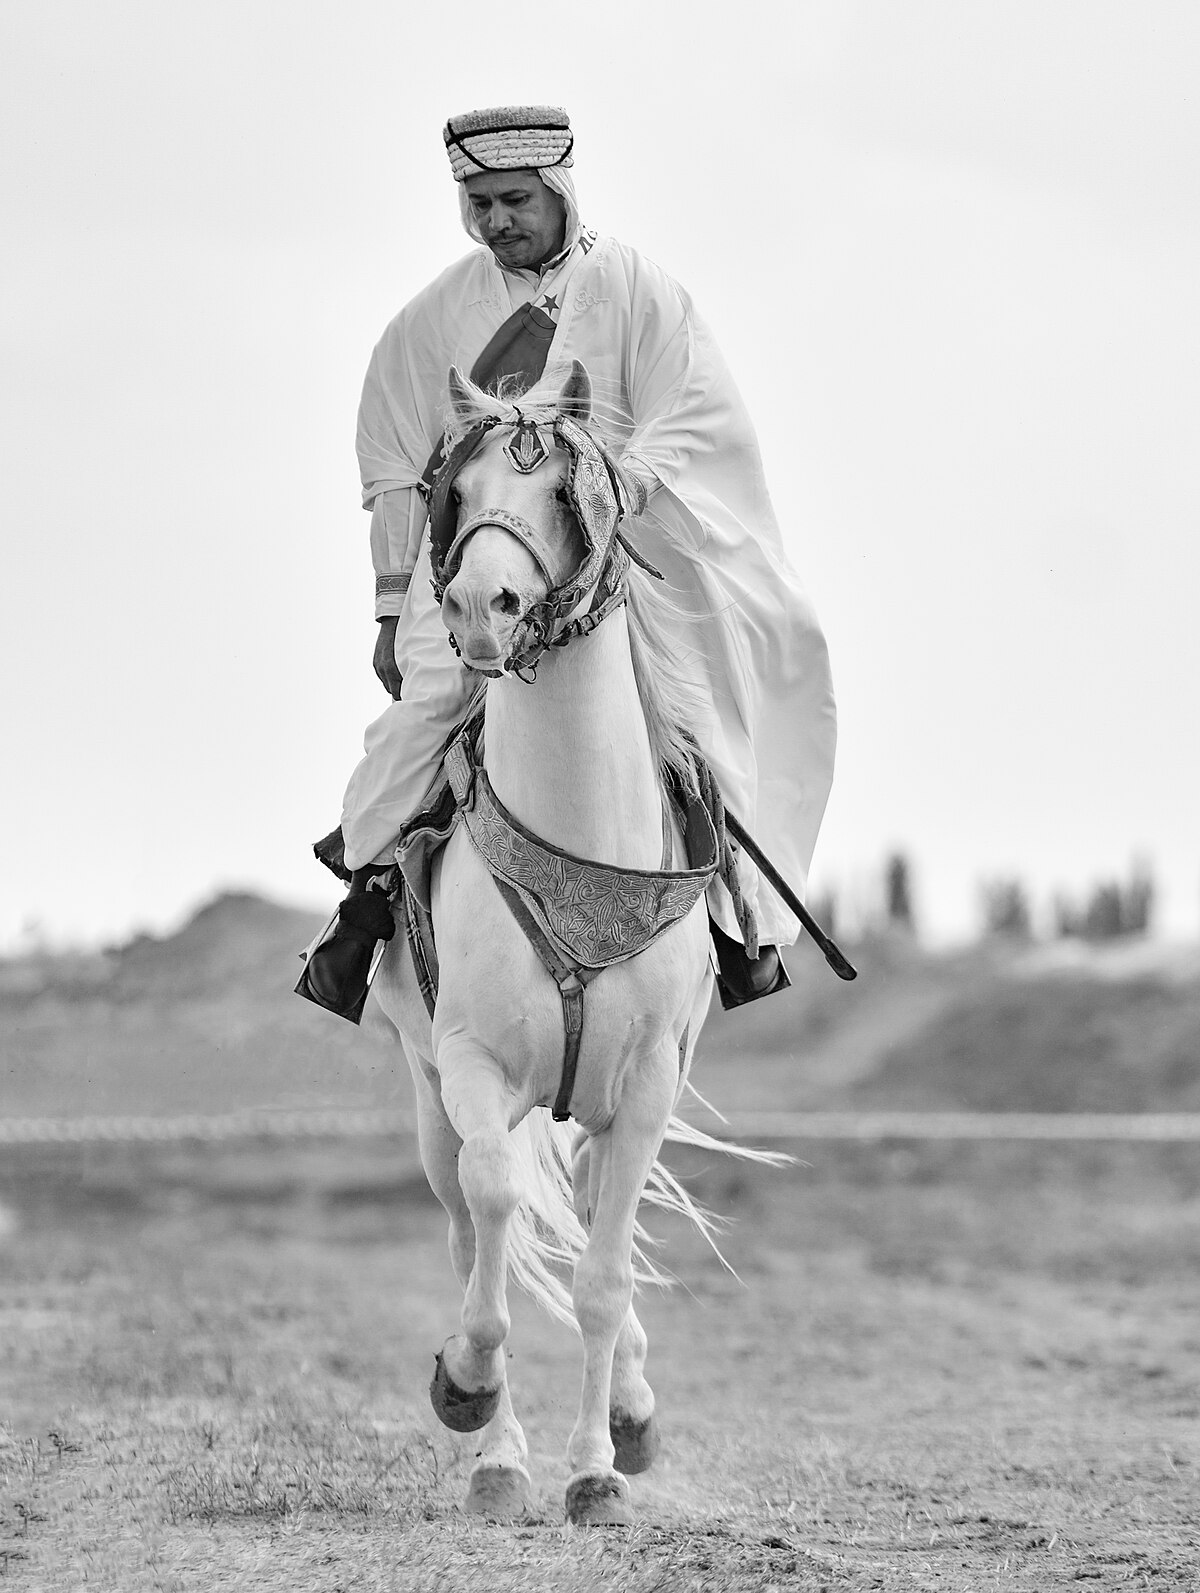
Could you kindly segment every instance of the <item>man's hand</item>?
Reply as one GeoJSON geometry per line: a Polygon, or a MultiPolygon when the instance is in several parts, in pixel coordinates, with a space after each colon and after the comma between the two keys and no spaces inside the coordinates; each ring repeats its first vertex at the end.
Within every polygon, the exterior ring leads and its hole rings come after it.
{"type": "Polygon", "coordinates": [[[379,622],[373,661],[375,673],[392,698],[397,701],[401,695],[402,678],[395,659],[395,640],[398,616],[385,616],[379,622]]]}

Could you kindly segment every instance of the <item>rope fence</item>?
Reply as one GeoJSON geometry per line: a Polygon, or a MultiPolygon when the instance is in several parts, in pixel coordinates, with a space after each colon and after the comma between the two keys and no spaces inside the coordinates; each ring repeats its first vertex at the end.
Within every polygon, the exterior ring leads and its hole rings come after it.
{"type": "MultiPolygon", "coordinates": [[[[861,1112],[733,1113],[713,1133],[738,1140],[788,1142],[803,1140],[1014,1141],[1200,1143],[1200,1113],[1009,1113],[865,1111],[861,1112]]],[[[287,1142],[371,1138],[409,1138],[415,1135],[415,1118],[406,1112],[325,1110],[245,1113],[167,1117],[128,1116],[65,1118],[0,1118],[0,1145],[149,1144],[273,1141],[287,1142]]]]}
{"type": "Polygon", "coordinates": [[[1200,1113],[1014,1113],[865,1111],[845,1112],[730,1114],[728,1132],[740,1139],[796,1140],[811,1139],[873,1141],[897,1139],[908,1140],[1021,1141],[1200,1142],[1200,1113]]]}
{"type": "Polygon", "coordinates": [[[8,1119],[0,1118],[0,1145],[57,1145],[90,1143],[159,1144],[182,1142],[205,1143],[244,1140],[293,1141],[376,1137],[387,1138],[408,1136],[414,1132],[412,1116],[401,1112],[328,1110],[199,1115],[164,1118],[137,1116],[8,1119]]]}

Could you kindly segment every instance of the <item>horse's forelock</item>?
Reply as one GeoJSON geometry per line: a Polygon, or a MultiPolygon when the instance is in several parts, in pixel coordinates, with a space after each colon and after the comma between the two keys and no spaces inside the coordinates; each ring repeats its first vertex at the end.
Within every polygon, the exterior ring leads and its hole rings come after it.
{"type": "MultiPolygon", "coordinates": [[[[563,375],[560,371],[555,377],[541,380],[527,391],[523,390],[520,377],[506,377],[500,380],[498,393],[487,392],[466,378],[462,378],[462,397],[447,411],[446,432],[447,452],[465,435],[486,419],[515,424],[519,416],[541,425],[551,425],[558,415],[563,375]]],[[[604,396],[604,384],[593,381],[593,415],[585,428],[600,447],[612,457],[619,439],[631,430],[632,424],[622,405],[604,396]]]]}
{"type": "Polygon", "coordinates": [[[448,416],[446,430],[447,445],[451,447],[470,431],[486,420],[497,420],[515,424],[518,418],[518,400],[520,416],[540,424],[551,424],[557,414],[557,390],[535,388],[527,393],[521,390],[519,378],[512,377],[501,380],[498,393],[487,392],[468,380],[462,381],[463,395],[454,405],[448,416]]]}

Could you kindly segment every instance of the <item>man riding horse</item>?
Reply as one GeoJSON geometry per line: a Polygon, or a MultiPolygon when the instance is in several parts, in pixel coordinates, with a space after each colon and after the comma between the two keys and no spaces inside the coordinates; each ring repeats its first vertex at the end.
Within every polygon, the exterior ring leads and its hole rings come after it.
{"type": "MultiPolygon", "coordinates": [[[[349,781],[340,825],[350,886],[334,931],[309,957],[300,990],[320,1005],[358,1021],[376,944],[394,932],[389,900],[397,835],[422,804],[449,736],[466,712],[480,683],[451,649],[431,581],[426,502],[442,458],[448,370],[457,365],[480,387],[513,395],[582,362],[591,377],[601,432],[632,488],[630,540],[664,576],[678,610],[677,646],[706,690],[710,710],[700,746],[727,803],[797,889],[802,890],[832,777],[836,720],[824,639],[784,549],[763,476],[754,429],[715,343],[681,287],[637,251],[581,224],[571,172],[573,139],[567,113],[555,106],[490,108],[452,117],[443,130],[465,229],[478,245],[414,298],[386,328],[368,367],[358,419],[358,449],[376,578],[375,671],[393,700],[365,734],[365,755],[349,781]]],[[[722,1000],[729,1007],[772,993],[789,983],[776,947],[796,939],[797,921],[744,863],[743,895],[754,904],[762,949],[750,958],[728,889],[715,881],[708,898],[722,1000]]]]}

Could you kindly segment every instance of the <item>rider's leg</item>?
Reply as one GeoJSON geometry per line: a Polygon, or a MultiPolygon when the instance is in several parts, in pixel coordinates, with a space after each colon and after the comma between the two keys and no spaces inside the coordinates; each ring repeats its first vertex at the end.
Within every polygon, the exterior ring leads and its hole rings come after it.
{"type": "Polygon", "coordinates": [[[394,844],[401,827],[418,809],[436,773],[443,744],[469,704],[475,681],[452,651],[431,586],[427,543],[420,555],[397,632],[396,659],[404,681],[402,699],[392,702],[365,733],[365,754],[351,778],[344,801],[342,821],[346,865],[352,872],[351,890],[339,911],[337,928],[309,957],[300,991],[328,1009],[357,1022],[363,1006],[374,950],[380,940],[390,939],[394,925],[388,903],[394,844]]]}
{"type": "Polygon", "coordinates": [[[347,867],[353,870],[376,861],[389,861],[399,830],[418,809],[437,770],[442,746],[469,703],[478,679],[462,666],[449,644],[449,637],[432,591],[427,541],[422,548],[397,631],[396,660],[403,679],[402,699],[390,703],[365,732],[365,754],[352,775],[345,795],[342,822],[347,867]]]}
{"type": "Polygon", "coordinates": [[[310,953],[298,986],[299,992],[326,1009],[357,1023],[360,1019],[370,977],[371,962],[378,942],[391,939],[395,928],[390,905],[390,893],[395,871],[392,863],[367,866],[353,872],[347,898],[341,903],[333,932],[310,953]]]}
{"type": "MultiPolygon", "coordinates": [[[[707,893],[710,929],[717,966],[717,987],[722,1006],[727,1010],[789,988],[790,982],[776,941],[788,938],[781,908],[772,892],[759,890],[759,876],[744,854],[739,854],[738,881],[743,899],[757,919],[760,944],[755,958],[748,954],[730,892],[720,880],[714,881],[707,893]]],[[[703,747],[705,758],[721,796],[734,811],[748,811],[749,792],[744,772],[737,770],[718,748],[703,747]]]]}

